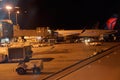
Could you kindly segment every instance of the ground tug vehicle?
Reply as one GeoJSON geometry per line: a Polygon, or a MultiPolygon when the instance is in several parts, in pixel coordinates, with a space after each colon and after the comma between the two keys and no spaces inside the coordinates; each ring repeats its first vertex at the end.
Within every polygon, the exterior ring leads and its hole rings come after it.
{"type": "Polygon", "coordinates": [[[31,60],[27,62],[22,61],[18,63],[20,64],[17,65],[16,72],[20,75],[26,74],[28,72],[32,72],[34,74],[40,74],[42,69],[43,69],[43,61],[41,60],[31,60]]]}

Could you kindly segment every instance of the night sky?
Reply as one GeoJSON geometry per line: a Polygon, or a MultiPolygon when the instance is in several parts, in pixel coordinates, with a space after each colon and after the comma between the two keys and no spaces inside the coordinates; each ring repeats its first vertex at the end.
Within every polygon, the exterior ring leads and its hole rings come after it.
{"type": "Polygon", "coordinates": [[[19,16],[19,25],[24,29],[35,29],[37,27],[44,27],[48,26],[53,29],[81,29],[86,26],[88,27],[86,28],[94,28],[94,25],[98,23],[98,21],[100,25],[99,28],[103,28],[103,26],[106,20],[111,16],[116,13],[119,14],[120,12],[120,5],[119,7],[120,2],[107,0],[21,0],[18,2],[18,6],[20,6],[21,14],[19,16]]]}

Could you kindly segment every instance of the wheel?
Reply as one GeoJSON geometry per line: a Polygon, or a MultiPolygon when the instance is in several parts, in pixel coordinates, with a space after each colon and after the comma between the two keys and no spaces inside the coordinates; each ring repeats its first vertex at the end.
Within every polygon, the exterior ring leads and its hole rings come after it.
{"type": "Polygon", "coordinates": [[[41,70],[40,68],[34,68],[33,71],[34,74],[40,74],[41,70]]]}
{"type": "Polygon", "coordinates": [[[26,72],[27,71],[22,68],[17,68],[16,70],[18,74],[22,75],[26,73],[26,72]]]}
{"type": "Polygon", "coordinates": [[[38,74],[40,74],[41,70],[40,68],[36,68],[37,75],[38,74]]]}

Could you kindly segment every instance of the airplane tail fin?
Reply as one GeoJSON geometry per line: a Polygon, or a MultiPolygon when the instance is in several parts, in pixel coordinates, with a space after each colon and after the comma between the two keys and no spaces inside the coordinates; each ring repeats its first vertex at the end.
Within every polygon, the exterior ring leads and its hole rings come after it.
{"type": "Polygon", "coordinates": [[[112,30],[113,30],[116,24],[118,17],[119,16],[115,14],[109,18],[106,22],[105,25],[105,29],[112,30]]]}
{"type": "Polygon", "coordinates": [[[81,33],[84,33],[86,29],[86,26],[85,26],[82,31],[81,33]]]}

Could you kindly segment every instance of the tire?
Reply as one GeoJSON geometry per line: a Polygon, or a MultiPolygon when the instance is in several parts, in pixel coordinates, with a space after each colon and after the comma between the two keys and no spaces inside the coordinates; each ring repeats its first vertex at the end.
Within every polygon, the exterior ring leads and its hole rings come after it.
{"type": "Polygon", "coordinates": [[[26,73],[26,72],[27,71],[22,68],[17,68],[16,70],[18,74],[22,75],[26,73]]]}
{"type": "Polygon", "coordinates": [[[40,74],[41,70],[40,68],[35,68],[33,71],[34,74],[40,74]]]}
{"type": "Polygon", "coordinates": [[[42,69],[38,68],[36,70],[37,74],[40,74],[41,70],[42,69]]]}

